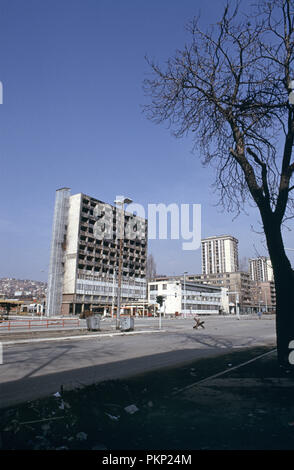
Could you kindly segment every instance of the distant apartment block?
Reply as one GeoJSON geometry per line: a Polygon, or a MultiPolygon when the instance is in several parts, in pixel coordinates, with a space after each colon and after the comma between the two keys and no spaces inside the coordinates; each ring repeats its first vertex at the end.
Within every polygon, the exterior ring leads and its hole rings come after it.
{"type": "Polygon", "coordinates": [[[70,314],[79,314],[87,310],[100,311],[110,310],[116,304],[119,262],[121,258],[121,296],[122,302],[137,301],[146,297],[147,226],[147,220],[122,210],[117,207],[81,193],[71,196],[69,188],[63,188],[56,191],[48,283],[47,306],[47,315],[70,314]],[[122,239],[122,252],[120,258],[120,239],[122,239]]]}
{"type": "Polygon", "coordinates": [[[250,278],[252,282],[252,299],[254,303],[258,306],[258,310],[269,312],[275,312],[276,308],[276,296],[273,272],[271,261],[269,257],[262,256],[264,257],[260,257],[249,259],[249,268],[250,278]]]}
{"type": "Polygon", "coordinates": [[[270,258],[263,256],[265,257],[261,257],[249,259],[249,268],[250,276],[251,280],[261,282],[270,282],[274,280],[272,266],[270,258]]]}
{"type": "Polygon", "coordinates": [[[267,281],[263,282],[257,281],[251,281],[252,283],[251,293],[252,301],[260,311],[269,312],[276,312],[276,296],[275,285],[273,281],[267,281]]]}
{"type": "Polygon", "coordinates": [[[236,272],[239,270],[238,253],[238,240],[230,235],[226,235],[222,236],[215,236],[206,238],[201,241],[202,255],[202,274],[211,274],[236,272]]]}

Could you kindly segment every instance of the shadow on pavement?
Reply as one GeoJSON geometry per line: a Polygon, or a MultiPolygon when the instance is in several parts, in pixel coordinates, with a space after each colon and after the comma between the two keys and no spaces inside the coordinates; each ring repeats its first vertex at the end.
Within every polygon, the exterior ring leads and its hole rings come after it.
{"type": "MultiPolygon", "coordinates": [[[[294,379],[292,373],[287,374],[278,367],[275,352],[227,373],[198,384],[202,379],[227,370],[269,351],[268,346],[244,350],[224,351],[224,354],[196,360],[180,367],[171,367],[119,380],[109,380],[75,390],[59,389],[59,394],[0,410],[2,449],[86,449],[115,450],[130,449],[187,450],[210,449],[215,450],[294,449],[294,379]],[[176,390],[181,392],[174,396],[176,390]]],[[[37,385],[36,378],[30,377],[27,381],[27,387],[37,385]]],[[[88,374],[95,373],[95,368],[88,368],[88,374]]],[[[116,365],[122,368],[126,365],[121,361],[116,365]]],[[[57,375],[52,383],[60,383],[57,375]]],[[[102,371],[107,375],[107,365],[102,371]]]]}

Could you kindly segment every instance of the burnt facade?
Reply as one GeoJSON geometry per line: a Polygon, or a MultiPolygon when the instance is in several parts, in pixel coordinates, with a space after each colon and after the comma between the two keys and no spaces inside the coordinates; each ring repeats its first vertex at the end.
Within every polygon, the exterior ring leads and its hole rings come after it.
{"type": "Polygon", "coordinates": [[[121,302],[139,301],[146,298],[147,224],[147,220],[87,195],[79,193],[69,197],[66,212],[61,219],[64,226],[60,227],[60,231],[64,233],[61,258],[54,261],[60,264],[62,287],[61,305],[48,312],[49,315],[64,314],[79,314],[87,310],[104,312],[115,308],[117,295],[118,271],[121,258],[121,302]]]}

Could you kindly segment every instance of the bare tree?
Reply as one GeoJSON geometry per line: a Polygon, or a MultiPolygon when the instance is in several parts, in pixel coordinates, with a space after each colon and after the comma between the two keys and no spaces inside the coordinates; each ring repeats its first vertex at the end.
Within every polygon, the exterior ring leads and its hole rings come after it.
{"type": "Polygon", "coordinates": [[[147,258],[146,273],[146,277],[148,282],[149,281],[156,276],[156,264],[154,258],[152,254],[149,254],[147,258]]]}
{"type": "Polygon", "coordinates": [[[248,266],[248,257],[244,256],[240,259],[239,264],[239,270],[244,272],[248,272],[249,267],[248,266]]]}
{"type": "Polygon", "coordinates": [[[228,3],[219,22],[205,31],[201,31],[197,17],[188,26],[190,41],[161,67],[147,58],[152,73],[151,78],[145,80],[144,87],[147,94],[151,99],[145,108],[148,118],[158,123],[168,122],[176,138],[192,133],[195,151],[203,156],[203,163],[212,165],[216,171],[215,187],[226,210],[240,212],[251,197],[259,210],[274,273],[277,301],[276,323],[278,358],[280,364],[289,366],[289,342],[294,339],[294,278],[291,265],[285,252],[282,235],[282,224],[291,215],[294,165],[292,154],[294,131],[294,109],[288,100],[293,76],[294,18],[294,0],[261,0],[258,5],[250,9],[246,1],[246,14],[241,11],[242,4],[238,2],[232,9],[228,3]]]}

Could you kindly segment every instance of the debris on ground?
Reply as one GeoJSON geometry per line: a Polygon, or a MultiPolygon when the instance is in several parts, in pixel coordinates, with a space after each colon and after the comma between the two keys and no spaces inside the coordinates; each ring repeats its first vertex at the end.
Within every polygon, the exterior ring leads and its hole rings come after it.
{"type": "Polygon", "coordinates": [[[152,449],[206,449],[211,450],[294,449],[294,379],[278,368],[275,353],[241,367],[228,369],[228,364],[239,365],[269,350],[265,346],[246,350],[230,352],[220,357],[201,359],[183,367],[164,369],[121,380],[111,380],[74,390],[65,390],[41,399],[27,402],[5,409],[0,409],[0,413],[2,449],[71,450],[105,450],[152,449]],[[225,370],[227,375],[220,377],[215,376],[225,370]],[[181,388],[181,393],[175,395],[173,390],[181,388]],[[197,384],[191,372],[197,373],[197,384]],[[205,378],[205,383],[198,384],[205,378]]]}
{"type": "Polygon", "coordinates": [[[115,416],[108,413],[104,413],[112,420],[115,421],[119,420],[120,416],[115,416]]]}
{"type": "Polygon", "coordinates": [[[124,409],[127,413],[132,414],[137,413],[135,412],[139,411],[138,407],[136,405],[132,404],[133,405],[130,405],[124,408],[124,409]]]}

